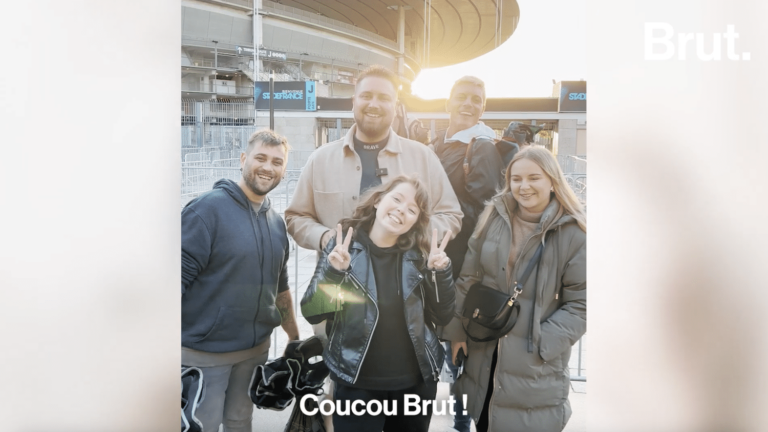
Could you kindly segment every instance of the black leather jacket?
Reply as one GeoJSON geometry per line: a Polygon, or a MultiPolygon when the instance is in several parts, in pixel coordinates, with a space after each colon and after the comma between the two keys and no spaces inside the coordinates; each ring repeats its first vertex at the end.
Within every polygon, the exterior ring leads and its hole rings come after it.
{"type": "MultiPolygon", "coordinates": [[[[369,254],[363,245],[355,241],[350,244],[351,263],[346,272],[339,272],[329,264],[327,257],[335,246],[335,239],[331,239],[319,258],[315,273],[301,302],[302,313],[309,323],[316,324],[327,319],[333,320],[328,343],[324,351],[324,360],[331,371],[341,379],[352,384],[356,382],[378,320],[377,291],[369,254]],[[343,305],[336,301],[340,293],[344,298],[343,305]]],[[[421,255],[417,250],[409,250],[403,254],[400,271],[405,314],[408,325],[408,330],[424,381],[437,381],[444,359],[444,352],[435,333],[435,325],[445,325],[451,321],[455,305],[455,290],[450,265],[442,270],[433,271],[418,267],[421,255]]]]}

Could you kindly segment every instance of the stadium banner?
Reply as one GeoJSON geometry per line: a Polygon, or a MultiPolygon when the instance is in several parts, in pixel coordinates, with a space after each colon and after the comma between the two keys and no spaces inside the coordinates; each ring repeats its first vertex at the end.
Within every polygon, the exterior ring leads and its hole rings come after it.
{"type": "MultiPolygon", "coordinates": [[[[311,81],[278,82],[274,82],[274,109],[279,110],[287,110],[316,111],[316,82],[311,81]]],[[[257,110],[268,110],[271,96],[269,92],[269,81],[260,81],[255,83],[254,90],[254,98],[257,110]]]]}

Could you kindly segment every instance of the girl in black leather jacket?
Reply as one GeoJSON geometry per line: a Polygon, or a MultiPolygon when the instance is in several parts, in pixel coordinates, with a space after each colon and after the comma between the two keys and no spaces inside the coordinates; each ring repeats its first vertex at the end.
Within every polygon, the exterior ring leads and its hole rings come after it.
{"type": "Polygon", "coordinates": [[[417,179],[400,175],[390,182],[370,190],[367,197],[350,218],[341,221],[336,230],[336,237],[329,242],[319,258],[315,273],[301,303],[303,316],[312,324],[329,319],[329,341],[324,351],[324,359],[336,384],[334,394],[336,409],[333,416],[334,432],[428,431],[432,406],[416,415],[404,416],[406,395],[416,395],[422,400],[434,400],[444,353],[434,330],[434,325],[444,325],[451,320],[455,306],[455,294],[450,262],[444,251],[452,232],[446,232],[440,245],[437,244],[437,229],[432,232],[430,245],[428,231],[430,206],[427,191],[417,179]]]}

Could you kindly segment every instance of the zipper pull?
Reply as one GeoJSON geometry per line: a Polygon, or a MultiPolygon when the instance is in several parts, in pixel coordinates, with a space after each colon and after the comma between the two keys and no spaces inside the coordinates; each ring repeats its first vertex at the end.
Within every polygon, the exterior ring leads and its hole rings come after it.
{"type": "Polygon", "coordinates": [[[436,271],[434,270],[432,270],[432,280],[435,287],[437,304],[438,302],[439,304],[439,296],[436,278],[436,271]]]}
{"type": "Polygon", "coordinates": [[[343,284],[348,281],[350,281],[352,286],[357,290],[359,290],[359,289],[352,279],[351,274],[350,276],[351,271],[352,270],[348,268],[344,273],[344,276],[342,280],[341,284],[343,284]]]}

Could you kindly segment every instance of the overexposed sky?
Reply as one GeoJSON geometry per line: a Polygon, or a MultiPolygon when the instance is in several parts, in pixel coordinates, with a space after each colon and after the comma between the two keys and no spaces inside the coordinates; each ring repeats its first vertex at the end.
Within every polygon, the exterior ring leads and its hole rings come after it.
{"type": "Polygon", "coordinates": [[[482,56],[461,64],[440,68],[422,70],[412,86],[413,93],[425,99],[447,98],[453,82],[465,75],[473,75],[485,81],[487,97],[547,97],[552,95],[552,81],[586,79],[586,0],[517,0],[520,10],[520,18],[517,28],[510,38],[496,49],[482,56]]]}

